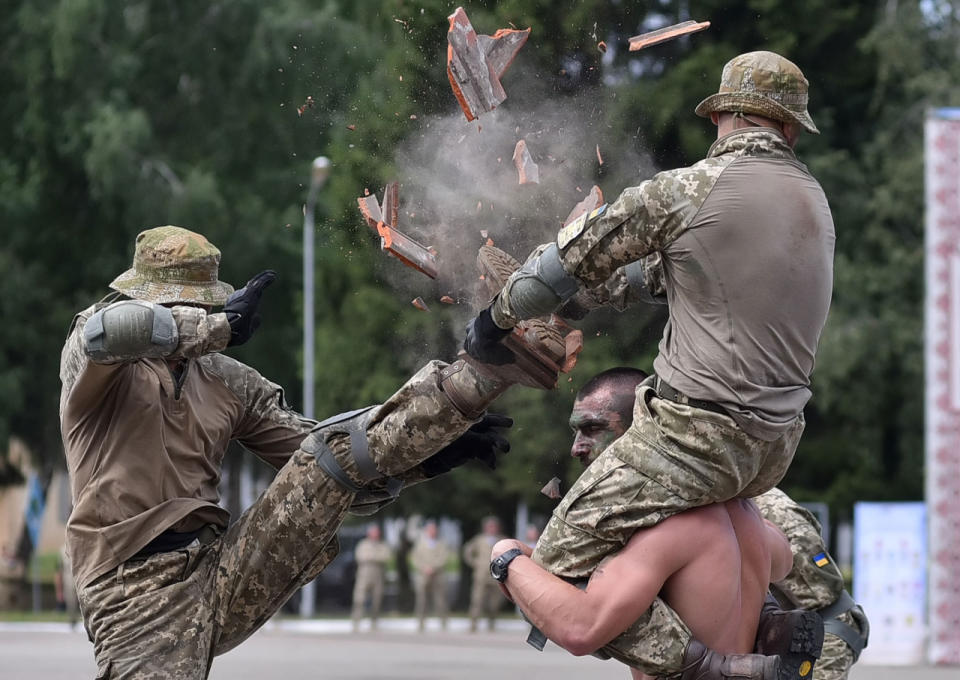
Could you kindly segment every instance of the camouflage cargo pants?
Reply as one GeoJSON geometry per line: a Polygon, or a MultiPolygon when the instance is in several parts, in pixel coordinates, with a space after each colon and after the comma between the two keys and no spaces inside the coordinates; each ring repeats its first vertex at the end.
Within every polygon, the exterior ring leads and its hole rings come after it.
{"type": "MultiPolygon", "coordinates": [[[[744,433],[729,416],[660,399],[646,382],[638,390],[632,426],[591,464],[557,506],[534,551],[533,559],[556,575],[571,579],[587,579],[602,559],[620,549],[638,529],[646,528],[684,510],[738,497],[752,497],[773,487],[784,475],[792,459],[804,425],[802,416],[777,440],[766,442],[744,433]]],[[[691,636],[688,628],[662,600],[657,599],[643,617],[602,650],[620,661],[656,677],[681,672],[684,653],[691,636]]]]}
{"type": "MultiPolygon", "coordinates": [[[[821,655],[816,664],[814,674],[816,680],[846,680],[849,674],[850,669],[856,660],[854,653],[844,640],[837,636],[826,632],[821,655]]],[[[842,622],[850,626],[857,632],[862,632],[861,628],[850,612],[846,612],[836,617],[842,622]]]]}
{"type": "Polygon", "coordinates": [[[371,625],[375,627],[379,616],[383,598],[384,582],[382,575],[377,574],[359,577],[355,581],[352,599],[352,611],[351,616],[355,626],[363,617],[368,596],[370,603],[370,611],[371,625]]]}
{"type": "MultiPolygon", "coordinates": [[[[94,580],[78,594],[85,621],[94,644],[100,678],[151,680],[189,680],[207,678],[213,657],[234,648],[264,624],[297,589],[317,576],[338,552],[336,533],[355,496],[333,480],[317,464],[313,455],[302,450],[312,437],[322,437],[349,474],[352,464],[348,436],[314,431],[278,473],[264,494],[222,535],[206,545],[195,544],[182,550],[155,554],[144,560],[131,560],[94,580]]],[[[431,361],[375,412],[366,429],[370,452],[378,468],[386,474],[397,475],[413,467],[461,435],[472,423],[454,408],[439,389],[439,372],[445,365],[431,361]]]]}

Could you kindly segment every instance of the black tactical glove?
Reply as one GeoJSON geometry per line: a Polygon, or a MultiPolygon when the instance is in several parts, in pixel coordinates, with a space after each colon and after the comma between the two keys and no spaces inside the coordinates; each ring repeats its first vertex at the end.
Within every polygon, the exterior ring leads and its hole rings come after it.
{"type": "Polygon", "coordinates": [[[494,324],[489,306],[468,323],[463,348],[473,358],[484,363],[495,365],[502,365],[515,362],[515,358],[512,352],[499,343],[511,333],[512,329],[502,329],[494,324]]]}
{"type": "Polygon", "coordinates": [[[481,460],[491,469],[496,469],[497,455],[509,452],[511,444],[494,428],[510,428],[513,423],[512,418],[502,415],[489,413],[456,440],[423,462],[421,468],[427,477],[431,478],[447,472],[473,459],[481,460]]]}
{"type": "Polygon", "coordinates": [[[228,346],[234,346],[241,345],[248,341],[260,324],[258,309],[263,290],[276,279],[276,272],[267,269],[249,280],[246,285],[229,296],[222,310],[226,315],[231,328],[231,336],[228,346]]]}

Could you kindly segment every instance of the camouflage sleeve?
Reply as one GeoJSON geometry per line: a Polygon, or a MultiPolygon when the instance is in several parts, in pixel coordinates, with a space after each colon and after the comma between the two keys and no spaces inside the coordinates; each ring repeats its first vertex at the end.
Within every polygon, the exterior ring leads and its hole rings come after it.
{"type": "Polygon", "coordinates": [[[231,330],[225,314],[221,313],[209,314],[202,309],[184,306],[176,306],[171,309],[179,334],[179,342],[176,348],[167,358],[194,358],[213,352],[219,352],[227,348],[231,335],[231,330]]]}
{"type": "Polygon", "coordinates": [[[283,389],[278,385],[266,379],[251,367],[224,355],[214,354],[202,359],[206,368],[220,377],[241,401],[243,412],[232,437],[254,454],[278,470],[296,452],[301,442],[316,425],[315,421],[308,419],[291,409],[286,403],[283,389]]]}
{"type": "Polygon", "coordinates": [[[659,252],[654,252],[641,259],[623,267],[618,268],[611,277],[598,286],[582,289],[557,312],[561,317],[575,319],[583,318],[587,312],[605,305],[622,312],[635,303],[654,304],[666,304],[666,298],[661,256],[659,252]]]}
{"type": "Polygon", "coordinates": [[[753,499],[766,519],[780,528],[788,538],[793,556],[793,566],[785,579],[776,583],[775,587],[795,606],[806,609],[816,610],[833,603],[840,595],[844,587],[843,577],[824,544],[820,532],[820,526],[812,513],[778,489],[774,489],[753,499]]]}
{"type": "Polygon", "coordinates": [[[583,221],[577,220],[560,231],[557,241],[564,268],[588,287],[600,286],[619,268],[667,246],[684,232],[697,213],[729,159],[719,157],[704,160],[691,167],[661,172],[638,186],[625,189],[615,202],[599,212],[595,211],[583,221]]]}

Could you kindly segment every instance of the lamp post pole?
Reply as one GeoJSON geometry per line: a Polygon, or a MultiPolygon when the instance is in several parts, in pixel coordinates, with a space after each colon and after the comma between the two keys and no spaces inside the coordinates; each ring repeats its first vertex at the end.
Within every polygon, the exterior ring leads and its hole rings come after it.
{"type": "MultiPolygon", "coordinates": [[[[315,375],[314,360],[315,347],[314,332],[314,212],[317,195],[329,176],[330,170],[330,160],[321,155],[313,160],[311,168],[311,178],[304,213],[303,240],[303,415],[311,419],[315,417],[314,379],[315,375]]],[[[315,585],[312,580],[302,588],[299,613],[303,617],[312,617],[315,612],[315,585]]]]}

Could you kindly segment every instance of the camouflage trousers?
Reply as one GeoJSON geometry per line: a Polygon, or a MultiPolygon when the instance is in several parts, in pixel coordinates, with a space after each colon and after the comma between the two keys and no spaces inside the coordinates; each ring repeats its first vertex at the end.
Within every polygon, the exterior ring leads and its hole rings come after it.
{"type": "MultiPolygon", "coordinates": [[[[624,435],[610,445],[588,468],[558,504],[534,551],[533,559],[555,575],[572,580],[588,578],[602,559],[620,549],[637,530],[649,527],[684,510],[739,497],[751,497],[770,489],[783,477],[792,459],[804,426],[802,415],[779,439],[767,442],[746,434],[729,416],[658,398],[646,382],[638,389],[633,423],[624,435]]],[[[666,676],[680,672],[686,647],[692,637],[689,629],[659,597],[648,611],[624,633],[602,649],[606,654],[653,676],[666,676]]]]}
{"type": "MultiPolygon", "coordinates": [[[[830,633],[825,633],[821,655],[815,665],[814,674],[815,680],[847,680],[850,669],[856,660],[854,653],[844,640],[837,636],[830,633]]],[[[863,632],[853,616],[848,612],[838,615],[837,619],[850,626],[857,632],[863,632]]]]}
{"type": "MultiPolygon", "coordinates": [[[[202,546],[198,541],[185,549],[155,554],[143,560],[130,560],[95,579],[78,593],[87,628],[94,643],[99,678],[150,680],[189,680],[207,678],[213,658],[233,648],[262,626],[296,590],[315,578],[339,552],[336,533],[355,496],[332,479],[305,450],[313,437],[322,437],[349,475],[353,465],[348,436],[338,433],[329,436],[320,430],[312,432],[279,472],[265,492],[223,535],[202,546]]],[[[439,389],[439,372],[445,364],[430,362],[378,409],[367,425],[367,437],[374,462],[384,474],[403,474],[461,435],[473,423],[454,408],[439,389]]]]}

